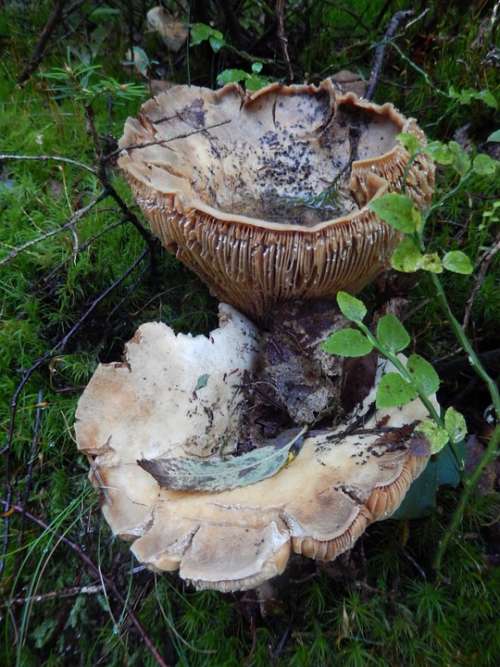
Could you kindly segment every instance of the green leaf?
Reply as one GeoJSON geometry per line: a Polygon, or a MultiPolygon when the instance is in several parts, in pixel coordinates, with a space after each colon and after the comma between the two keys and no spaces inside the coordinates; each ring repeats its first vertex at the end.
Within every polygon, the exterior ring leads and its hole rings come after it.
{"type": "Polygon", "coordinates": [[[452,443],[458,443],[464,440],[468,431],[466,422],[464,417],[460,412],[456,411],[453,407],[449,407],[445,412],[444,421],[446,430],[452,443]]]}
{"type": "Polygon", "coordinates": [[[390,193],[374,200],[369,204],[369,208],[377,214],[380,218],[393,227],[398,230],[407,233],[413,233],[421,223],[421,219],[420,212],[415,207],[410,198],[405,195],[394,193],[390,193]]]}
{"type": "Polygon", "coordinates": [[[418,354],[412,354],[408,359],[406,366],[412,377],[414,385],[423,393],[427,396],[435,393],[439,389],[440,383],[440,379],[436,371],[430,363],[418,354]]]}
{"type": "Polygon", "coordinates": [[[446,253],[443,259],[443,266],[449,271],[456,273],[467,275],[473,273],[473,266],[469,257],[461,251],[451,251],[446,253]]]}
{"type": "Polygon", "coordinates": [[[403,379],[399,373],[391,372],[384,375],[381,379],[377,388],[376,403],[377,409],[381,409],[406,405],[417,397],[417,392],[407,381],[403,379]]]}
{"type": "Polygon", "coordinates": [[[249,73],[245,81],[245,85],[247,89],[252,91],[257,90],[269,84],[270,80],[268,78],[254,74],[250,75],[249,73]]]}
{"type": "Polygon", "coordinates": [[[443,269],[442,262],[437,253],[427,253],[422,256],[419,262],[419,268],[434,273],[442,273],[443,269]]]}
{"type": "Polygon", "coordinates": [[[294,428],[286,431],[265,445],[240,456],[219,460],[166,457],[149,460],[139,460],[137,464],[154,477],[161,487],[174,490],[218,492],[255,483],[274,475],[287,463],[289,453],[292,447],[300,448],[306,428],[294,428]]]}
{"type": "Polygon", "coordinates": [[[235,83],[244,81],[249,77],[248,73],[243,70],[239,69],[226,69],[220,73],[217,77],[217,85],[224,85],[228,83],[235,83]]]}
{"type": "Polygon", "coordinates": [[[251,67],[252,72],[258,74],[262,71],[263,67],[263,63],[259,62],[254,62],[251,67]]]}
{"type": "Polygon", "coordinates": [[[458,92],[453,86],[449,88],[449,95],[450,97],[458,100],[462,105],[468,105],[475,100],[481,101],[491,108],[497,109],[498,105],[495,97],[491,91],[487,89],[485,89],[478,91],[468,88],[462,89],[458,92]]]}
{"type": "Polygon", "coordinates": [[[423,150],[436,162],[441,165],[450,165],[454,162],[454,157],[447,144],[437,141],[433,141],[428,144],[423,150]]]}
{"type": "Polygon", "coordinates": [[[488,142],[500,142],[500,129],[498,129],[488,136],[487,141],[488,142]]]}
{"type": "Polygon", "coordinates": [[[367,310],[363,302],[345,291],[339,291],[337,295],[337,303],[343,315],[348,319],[352,321],[362,321],[366,315],[367,310]]]}
{"type": "Polygon", "coordinates": [[[393,353],[396,353],[406,348],[410,342],[410,335],[397,317],[392,314],[387,314],[380,318],[377,324],[377,337],[381,345],[386,349],[393,353]]]}
{"type": "Polygon", "coordinates": [[[471,164],[470,158],[465,150],[455,141],[450,141],[448,145],[452,155],[453,159],[452,166],[460,175],[464,175],[470,168],[471,164]]]}
{"type": "Polygon", "coordinates": [[[391,266],[398,271],[408,273],[417,271],[420,267],[420,263],[422,258],[422,254],[413,239],[409,238],[405,238],[395,250],[391,258],[391,266]]]}
{"type": "Polygon", "coordinates": [[[204,23],[196,23],[191,26],[191,46],[195,46],[200,44],[205,41],[209,41],[210,44],[214,52],[219,51],[225,44],[224,36],[221,32],[204,23]]]}
{"type": "Polygon", "coordinates": [[[410,133],[401,133],[396,136],[396,138],[412,156],[422,147],[418,139],[414,134],[410,133]]]}
{"type": "Polygon", "coordinates": [[[194,46],[198,45],[204,41],[208,40],[212,33],[212,29],[209,25],[202,23],[194,23],[191,27],[191,41],[190,45],[194,46]]]}
{"type": "Polygon", "coordinates": [[[322,344],[322,348],[329,354],[334,354],[346,357],[359,357],[367,355],[372,351],[373,347],[372,343],[359,331],[351,328],[346,328],[330,335],[322,344]]]}
{"type": "Polygon", "coordinates": [[[434,421],[430,419],[425,419],[417,426],[415,430],[423,434],[430,443],[431,453],[435,454],[441,451],[449,441],[449,436],[447,430],[441,427],[434,421]]]}
{"type": "Polygon", "coordinates": [[[473,165],[473,169],[476,174],[483,176],[490,176],[495,174],[497,167],[499,163],[486,154],[479,154],[474,158],[473,165]]]}
{"type": "Polygon", "coordinates": [[[97,22],[104,21],[115,18],[121,14],[121,10],[107,6],[103,6],[93,10],[89,16],[89,20],[97,22]]]}
{"type": "Polygon", "coordinates": [[[50,639],[54,631],[57,624],[56,618],[46,618],[42,623],[35,628],[32,634],[33,638],[35,641],[35,647],[39,649],[43,648],[50,639]]]}
{"type": "Polygon", "coordinates": [[[196,385],[194,390],[195,392],[202,389],[203,388],[207,385],[209,378],[209,374],[203,374],[198,377],[196,385]]]}
{"type": "Polygon", "coordinates": [[[221,33],[220,36],[221,37],[213,35],[209,37],[209,41],[210,45],[211,46],[213,51],[216,53],[225,45],[225,41],[221,33]]]}

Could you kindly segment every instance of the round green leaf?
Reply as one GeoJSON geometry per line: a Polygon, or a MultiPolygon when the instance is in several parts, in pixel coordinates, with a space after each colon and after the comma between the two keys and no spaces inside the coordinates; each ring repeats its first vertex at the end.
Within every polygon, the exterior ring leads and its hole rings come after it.
{"type": "Polygon", "coordinates": [[[450,271],[461,274],[467,275],[473,272],[473,266],[469,257],[464,253],[460,251],[451,251],[446,253],[442,261],[444,268],[450,271]]]}
{"type": "Polygon", "coordinates": [[[422,147],[418,139],[414,134],[405,132],[407,133],[401,133],[397,135],[397,139],[412,156],[422,147]]]}
{"type": "Polygon", "coordinates": [[[377,337],[382,347],[393,353],[399,352],[407,347],[411,339],[406,329],[397,317],[392,314],[387,314],[380,318],[377,324],[377,337]]]}
{"type": "Polygon", "coordinates": [[[368,311],[362,301],[348,293],[340,290],[337,295],[337,303],[343,315],[348,319],[354,321],[362,321],[368,311]]]}
{"type": "Polygon", "coordinates": [[[483,176],[490,176],[495,174],[497,167],[499,163],[486,154],[479,154],[474,158],[473,165],[473,169],[476,174],[483,176]]]}
{"type": "Polygon", "coordinates": [[[452,407],[450,407],[445,411],[444,421],[446,430],[452,443],[457,443],[463,441],[467,434],[467,427],[465,419],[463,415],[452,407]]]}
{"type": "Polygon", "coordinates": [[[419,264],[419,268],[434,273],[442,273],[443,271],[442,263],[437,253],[425,253],[421,258],[419,264]]]}
{"type": "Polygon", "coordinates": [[[392,372],[384,375],[381,379],[377,388],[376,403],[377,410],[379,409],[402,406],[412,401],[417,397],[417,393],[413,387],[396,372],[392,372]]]}
{"type": "Polygon", "coordinates": [[[493,132],[493,133],[488,136],[487,141],[490,142],[500,142],[500,129],[493,132]]]}
{"type": "Polygon", "coordinates": [[[377,214],[380,218],[393,227],[398,230],[407,233],[414,233],[420,221],[420,214],[409,197],[405,195],[394,193],[389,193],[369,203],[369,208],[377,214]]]}
{"type": "Polygon", "coordinates": [[[411,238],[405,238],[395,250],[391,258],[391,266],[398,271],[408,273],[417,271],[420,267],[420,263],[422,258],[422,254],[415,243],[411,238]]]}
{"type": "Polygon", "coordinates": [[[446,144],[438,141],[433,141],[426,146],[424,150],[434,161],[441,165],[449,165],[453,163],[453,155],[446,144]]]}
{"type": "Polygon", "coordinates": [[[346,328],[330,335],[322,345],[322,347],[326,352],[346,357],[359,357],[367,355],[372,351],[373,347],[372,343],[359,331],[351,328],[346,328]]]}
{"type": "Polygon", "coordinates": [[[418,354],[411,354],[406,365],[407,369],[411,375],[415,386],[423,393],[427,396],[434,393],[439,389],[440,383],[440,379],[436,371],[430,363],[418,354]]]}
{"type": "Polygon", "coordinates": [[[426,437],[430,444],[431,454],[435,454],[441,451],[448,442],[449,440],[448,432],[430,419],[425,419],[417,426],[415,430],[422,433],[426,437]]]}
{"type": "Polygon", "coordinates": [[[254,62],[251,67],[252,72],[258,74],[262,71],[263,67],[263,63],[259,62],[254,62]]]}
{"type": "Polygon", "coordinates": [[[465,174],[469,169],[471,165],[470,159],[466,151],[455,141],[451,141],[448,145],[450,150],[453,157],[453,162],[452,164],[455,170],[461,175],[465,174]]]}

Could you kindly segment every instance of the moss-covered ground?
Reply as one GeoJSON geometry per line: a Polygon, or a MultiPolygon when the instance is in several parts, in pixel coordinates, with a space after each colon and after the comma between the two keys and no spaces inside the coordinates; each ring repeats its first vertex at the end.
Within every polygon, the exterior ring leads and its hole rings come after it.
{"type": "MultiPolygon", "coordinates": [[[[77,453],[72,428],[77,398],[99,362],[119,359],[124,344],[143,321],[162,320],[178,331],[207,332],[216,324],[216,303],[203,285],[168,253],[161,253],[153,275],[147,257],[96,307],[64,348],[36,370],[19,397],[8,468],[2,472],[2,487],[12,489],[12,500],[49,526],[49,530],[16,513],[0,516],[7,528],[5,567],[0,580],[1,665],[150,665],[156,662],[129,618],[132,610],[167,664],[189,666],[277,665],[297,667],[387,665],[500,665],[500,498],[492,486],[469,504],[463,524],[446,555],[443,579],[433,579],[431,565],[434,549],[456,503],[459,490],[441,489],[435,513],[417,520],[374,524],[349,555],[323,567],[297,560],[284,580],[276,583],[276,600],[262,611],[253,593],[229,595],[191,590],[174,575],[157,576],[136,566],[125,543],[113,539],[100,514],[98,497],[87,482],[87,461],[77,453]],[[122,593],[122,602],[64,541],[63,535],[79,548],[122,593]]],[[[277,80],[287,75],[274,23],[274,1],[189,2],[192,21],[211,22],[233,46],[215,53],[206,42],[169,56],[154,33],[145,33],[144,17],[153,2],[68,2],[71,12],[56,28],[40,66],[22,88],[16,84],[55,2],[4,2],[0,9],[0,152],[21,155],[61,155],[92,166],[96,159],[80,98],[55,96],[48,79],[37,76],[93,50],[92,62],[101,65],[98,76],[144,85],[144,93],[125,100],[102,92],[94,103],[97,130],[111,151],[125,121],[148,96],[146,80],[124,63],[131,40],[150,56],[154,77],[213,86],[218,73],[230,67],[251,68],[242,50],[264,63],[262,75],[277,80]]],[[[395,10],[412,7],[419,20],[396,35],[397,48],[389,46],[375,100],[392,100],[405,114],[416,116],[429,137],[449,141],[459,130],[469,143],[483,146],[487,136],[500,125],[494,106],[478,98],[465,105],[449,95],[449,89],[487,91],[500,103],[494,2],[306,1],[285,3],[290,56],[297,80],[318,80],[346,67],[368,79],[373,51],[395,10]]],[[[11,399],[24,371],[58,342],[104,290],[114,283],[142,253],[145,242],[108,197],[71,229],[34,244],[0,267],[0,449],[7,442],[11,399]]],[[[59,227],[100,192],[101,186],[92,174],[72,164],[47,161],[0,161],[0,262],[15,248],[59,227]]],[[[452,198],[436,215],[430,232],[433,246],[466,251],[475,261],[494,241],[500,219],[495,184],[472,183],[467,191],[452,198]]],[[[408,289],[411,317],[407,322],[417,350],[439,364],[458,350],[424,276],[408,289]]],[[[500,323],[499,257],[491,264],[474,303],[470,333],[481,352],[497,349],[500,323]]],[[[473,433],[485,438],[488,426],[483,417],[488,395],[461,366],[443,373],[442,400],[464,410],[473,433]]],[[[460,320],[474,278],[449,274],[445,283],[450,300],[460,320]]],[[[113,172],[113,185],[142,220],[120,175],[113,172]]],[[[438,175],[441,192],[450,186],[447,175],[438,175]]]]}

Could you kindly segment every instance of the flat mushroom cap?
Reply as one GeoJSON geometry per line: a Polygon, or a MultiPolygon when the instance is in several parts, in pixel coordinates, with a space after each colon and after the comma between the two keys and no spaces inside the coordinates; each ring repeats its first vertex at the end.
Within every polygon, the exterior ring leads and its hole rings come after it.
{"type": "MultiPolygon", "coordinates": [[[[340,289],[359,290],[385,267],[399,236],[366,208],[369,201],[386,190],[400,190],[410,156],[396,138],[400,132],[412,133],[422,141],[426,138],[413,119],[407,119],[390,104],[376,105],[357,97],[354,93],[336,94],[331,79],[317,86],[272,84],[250,95],[233,83],[215,91],[194,86],[177,86],[145,103],[137,118],[128,118],[120,143],[121,153],[118,161],[155,233],[169,249],[209,285],[214,295],[253,317],[262,317],[276,302],[294,298],[312,298],[330,296],[340,289]]],[[[410,166],[407,176],[408,193],[419,206],[429,202],[435,181],[432,160],[421,154],[410,166]]]]}
{"type": "MultiPolygon", "coordinates": [[[[217,492],[177,491],[159,486],[156,480],[138,464],[137,460],[166,456],[220,459],[222,445],[228,453],[237,440],[241,407],[238,390],[244,371],[252,371],[258,349],[258,336],[252,325],[228,306],[221,306],[221,326],[208,337],[175,335],[166,325],[145,324],[127,347],[126,363],[100,365],[80,400],[77,411],[76,433],[79,450],[87,454],[91,462],[90,478],[103,492],[102,510],[114,534],[134,541],[131,549],[140,562],[157,571],[178,571],[181,577],[199,587],[228,591],[251,589],[283,571],[292,552],[321,560],[331,560],[350,548],[370,523],[389,517],[400,504],[413,480],[424,470],[429,457],[412,454],[411,438],[415,423],[428,415],[418,399],[403,408],[374,411],[375,387],[347,423],[307,436],[296,458],[272,476],[250,485],[217,492]],[[364,414],[366,418],[361,430],[353,422],[364,414]]],[[[386,363],[380,362],[378,377],[386,363]]]]}

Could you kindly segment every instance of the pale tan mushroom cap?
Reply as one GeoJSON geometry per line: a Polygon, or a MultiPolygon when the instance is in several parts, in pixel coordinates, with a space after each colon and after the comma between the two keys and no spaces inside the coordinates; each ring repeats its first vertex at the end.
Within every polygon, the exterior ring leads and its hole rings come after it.
{"type": "MultiPolygon", "coordinates": [[[[409,155],[395,138],[399,132],[411,132],[424,142],[425,138],[413,119],[404,118],[391,104],[376,105],[359,98],[353,93],[336,95],[330,79],[318,85],[285,86],[275,83],[249,96],[233,83],[217,91],[191,86],[177,86],[145,103],[136,119],[128,118],[120,145],[123,150],[118,161],[154,231],[161,241],[208,284],[215,295],[254,317],[262,317],[274,303],[291,298],[312,298],[330,296],[340,289],[358,290],[386,266],[399,235],[368,210],[367,203],[387,189],[400,190],[409,155]],[[325,205],[307,205],[341,175],[349,181],[338,189],[336,202],[325,205]],[[353,141],[356,145],[357,159],[351,164],[353,141]]],[[[420,206],[431,200],[435,172],[431,160],[420,155],[409,169],[407,176],[408,192],[420,206]]]]}
{"type": "MultiPolygon", "coordinates": [[[[198,587],[228,591],[249,589],[284,571],[291,552],[328,561],[350,548],[370,523],[390,516],[398,507],[413,480],[422,472],[429,458],[414,456],[409,449],[408,434],[395,443],[382,443],[380,433],[341,435],[348,424],[308,437],[296,458],[273,476],[254,484],[217,493],[177,491],[160,488],[155,479],[138,465],[136,460],[156,458],[172,452],[179,456],[206,455],[222,443],[230,450],[238,438],[238,388],[243,371],[252,369],[258,344],[256,332],[246,320],[227,307],[221,307],[223,323],[209,338],[176,335],[166,326],[157,324],[143,325],[138,336],[127,347],[127,364],[101,364],[82,397],[77,410],[76,432],[79,449],[90,457],[92,483],[103,489],[103,512],[114,534],[134,540],[132,550],[140,562],[155,570],[179,570],[180,576],[198,587]],[[198,378],[207,372],[211,376],[205,388],[192,395],[198,378]]],[[[383,421],[385,427],[402,427],[426,417],[426,412],[418,400],[401,409],[377,411],[362,427],[366,431],[383,421]]],[[[355,415],[365,414],[374,400],[374,389],[355,415]]]]}

